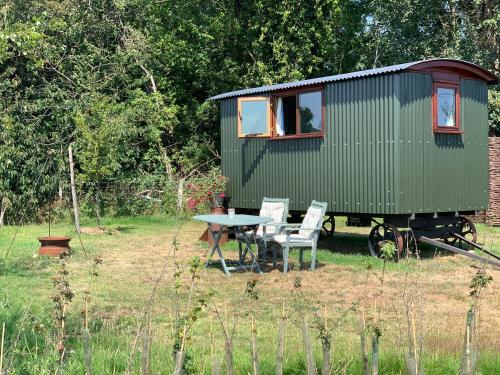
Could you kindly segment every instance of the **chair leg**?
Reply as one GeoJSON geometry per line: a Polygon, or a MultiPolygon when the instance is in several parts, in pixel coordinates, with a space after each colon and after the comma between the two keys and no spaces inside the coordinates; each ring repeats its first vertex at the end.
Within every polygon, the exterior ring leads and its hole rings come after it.
{"type": "Polygon", "coordinates": [[[300,269],[302,270],[304,266],[303,261],[303,252],[304,254],[303,248],[300,248],[299,259],[300,269]]]}
{"type": "Polygon", "coordinates": [[[286,274],[288,270],[289,254],[289,243],[286,243],[284,248],[283,249],[283,273],[285,273],[286,274]]]}
{"type": "Polygon", "coordinates": [[[311,267],[311,271],[315,270],[316,256],[316,244],[313,244],[312,249],[311,256],[312,254],[311,267]]]}
{"type": "Polygon", "coordinates": [[[243,260],[243,256],[242,241],[240,240],[236,241],[238,242],[239,254],[239,261],[242,262],[243,260]]]}
{"type": "MultiPolygon", "coordinates": [[[[274,267],[278,266],[277,265],[277,245],[275,245],[277,244],[273,245],[272,250],[273,266],[274,267]]],[[[283,252],[283,247],[282,250],[283,252]]]]}
{"type": "Polygon", "coordinates": [[[268,254],[267,242],[266,238],[265,229],[264,232],[260,241],[262,245],[264,252],[264,260],[266,261],[269,259],[267,258],[268,254]]]}

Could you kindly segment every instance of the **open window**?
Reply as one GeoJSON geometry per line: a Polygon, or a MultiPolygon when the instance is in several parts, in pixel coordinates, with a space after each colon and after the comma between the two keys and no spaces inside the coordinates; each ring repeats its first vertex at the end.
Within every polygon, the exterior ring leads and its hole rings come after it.
{"type": "Polygon", "coordinates": [[[238,99],[238,137],[270,137],[271,119],[270,98],[266,97],[246,97],[238,99]]]}
{"type": "Polygon", "coordinates": [[[271,97],[242,97],[238,99],[238,134],[239,138],[254,137],[272,137],[276,139],[319,137],[323,135],[324,123],[324,111],[323,92],[322,87],[304,90],[282,92],[271,97]]]}
{"type": "Polygon", "coordinates": [[[273,135],[277,139],[312,137],[323,136],[323,90],[309,90],[300,92],[289,92],[274,96],[274,117],[275,123],[273,135]]]}
{"type": "Polygon", "coordinates": [[[449,80],[438,79],[433,81],[433,129],[434,133],[462,133],[460,125],[460,94],[458,76],[456,80],[447,79],[449,80]]]}

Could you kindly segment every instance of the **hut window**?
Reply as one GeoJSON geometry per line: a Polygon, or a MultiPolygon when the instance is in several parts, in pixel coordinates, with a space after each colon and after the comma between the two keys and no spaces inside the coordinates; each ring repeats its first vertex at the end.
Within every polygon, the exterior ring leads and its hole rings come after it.
{"type": "Polygon", "coordinates": [[[322,128],[322,96],[321,92],[313,92],[309,93],[299,94],[299,102],[300,124],[300,131],[302,134],[309,133],[314,133],[321,132],[322,128]]]}
{"type": "Polygon", "coordinates": [[[460,106],[459,83],[452,83],[434,82],[433,87],[433,129],[435,133],[460,133],[460,106]]]}
{"type": "Polygon", "coordinates": [[[275,128],[274,135],[278,138],[290,138],[314,136],[321,136],[323,128],[323,104],[322,91],[317,90],[304,92],[288,93],[280,96],[276,96],[274,101],[275,111],[275,128]]]}
{"type": "Polygon", "coordinates": [[[270,100],[266,97],[250,97],[246,98],[238,98],[238,129],[239,137],[265,137],[270,135],[270,100]]]}

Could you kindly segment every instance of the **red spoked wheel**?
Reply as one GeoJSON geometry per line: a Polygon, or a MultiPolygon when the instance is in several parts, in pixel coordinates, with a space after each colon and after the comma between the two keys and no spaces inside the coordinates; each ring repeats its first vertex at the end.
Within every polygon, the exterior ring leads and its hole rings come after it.
{"type": "Polygon", "coordinates": [[[369,249],[372,256],[377,257],[381,257],[382,253],[381,250],[384,245],[389,242],[393,244],[396,251],[394,258],[395,262],[399,260],[402,254],[403,250],[403,238],[400,231],[393,224],[383,223],[375,226],[371,231],[369,235],[368,242],[369,249]]]}
{"type": "MultiPolygon", "coordinates": [[[[459,220],[458,227],[459,225],[459,230],[458,234],[472,242],[477,242],[477,231],[475,226],[473,222],[469,219],[463,216],[461,216],[459,220]]],[[[452,235],[446,237],[444,237],[443,240],[446,244],[468,250],[472,247],[466,242],[452,235]]]]}
{"type": "Polygon", "coordinates": [[[324,220],[322,226],[322,232],[327,236],[325,237],[329,237],[333,236],[335,229],[335,220],[334,216],[329,216],[328,219],[324,220]]]}

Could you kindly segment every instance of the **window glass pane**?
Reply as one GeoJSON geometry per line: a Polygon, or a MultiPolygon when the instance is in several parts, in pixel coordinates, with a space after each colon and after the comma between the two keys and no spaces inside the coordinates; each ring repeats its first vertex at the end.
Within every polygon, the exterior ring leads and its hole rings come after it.
{"type": "Polygon", "coordinates": [[[264,100],[241,101],[241,133],[245,135],[257,135],[264,134],[268,132],[268,112],[268,101],[263,99],[264,100]]]}
{"type": "Polygon", "coordinates": [[[437,107],[438,117],[438,126],[447,127],[455,127],[455,89],[449,88],[437,87],[437,107]]]}
{"type": "Polygon", "coordinates": [[[309,93],[299,94],[300,125],[301,129],[301,133],[311,133],[320,132],[322,128],[322,105],[321,92],[313,92],[309,93]]]}

